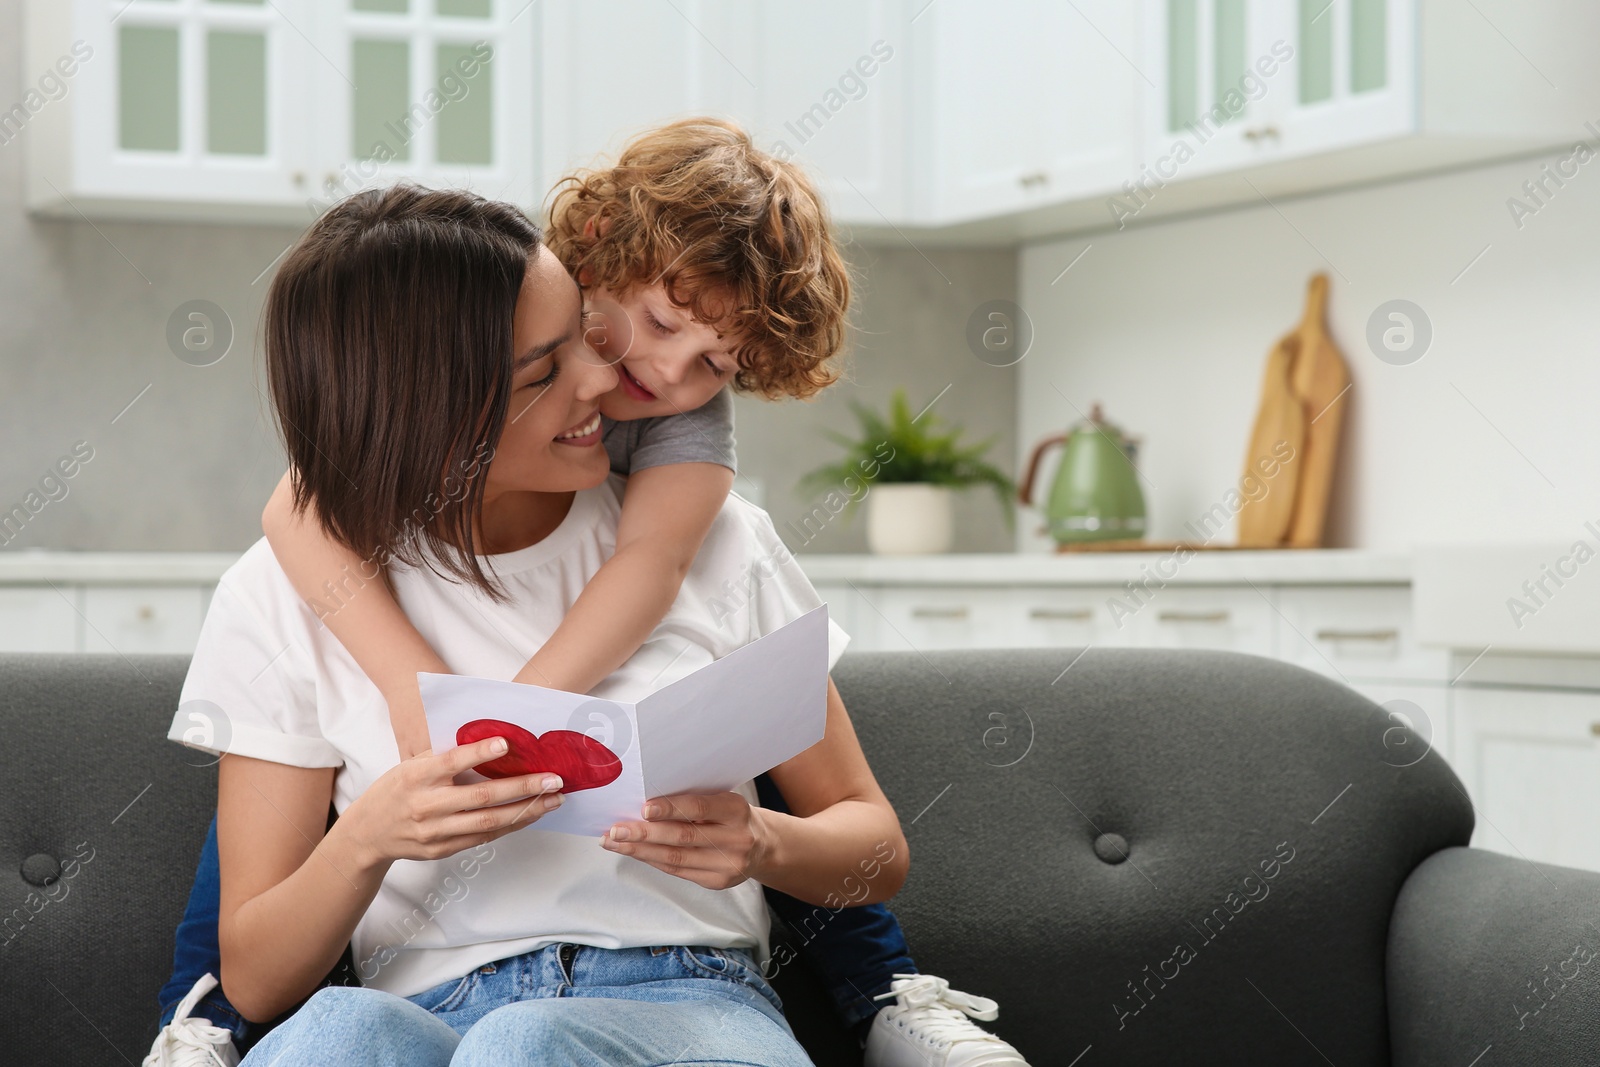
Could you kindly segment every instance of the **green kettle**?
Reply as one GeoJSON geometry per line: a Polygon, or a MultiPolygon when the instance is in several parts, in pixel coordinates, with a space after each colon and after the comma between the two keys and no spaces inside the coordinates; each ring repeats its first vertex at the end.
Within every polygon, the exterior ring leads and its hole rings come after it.
{"type": "Polygon", "coordinates": [[[1044,452],[1058,444],[1066,444],[1043,512],[1051,535],[1061,546],[1101,541],[1143,539],[1146,531],[1146,505],[1135,468],[1136,442],[1103,418],[1099,404],[1094,405],[1088,418],[1065,433],[1046,438],[1035,447],[1018,491],[1020,504],[1032,505],[1034,484],[1044,452]]]}

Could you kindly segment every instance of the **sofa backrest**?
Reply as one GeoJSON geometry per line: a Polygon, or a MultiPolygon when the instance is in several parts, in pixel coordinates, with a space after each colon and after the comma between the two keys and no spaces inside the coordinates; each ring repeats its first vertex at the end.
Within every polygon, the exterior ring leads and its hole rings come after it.
{"type": "Polygon", "coordinates": [[[1449,766],[1375,704],[1335,681],[1280,662],[1226,652],[1091,648],[1082,650],[979,651],[846,655],[833,674],[877,777],[900,815],[911,851],[910,879],[894,903],[920,967],[1001,1003],[998,1029],[1037,1063],[1068,1063],[1092,1044],[1084,1063],[1388,1063],[1384,951],[1389,917],[1405,877],[1436,849],[1468,843],[1474,823],[1471,806],[1449,766]]]}
{"type": "MultiPolygon", "coordinates": [[[[834,675],[874,769],[900,816],[912,851],[911,879],[894,903],[921,968],[1002,1003],[998,1027],[1038,1063],[1068,1062],[1089,1044],[1121,1064],[1171,1063],[1174,1052],[1213,1062],[1321,1062],[1386,1064],[1383,952],[1389,915],[1404,877],[1431,852],[1470,839],[1472,811],[1454,776],[1435,753],[1418,760],[1380,708],[1335,682],[1274,661],[1223,653],[1099,649],[1077,650],[846,655],[834,675]]],[[[0,812],[0,992],[8,1007],[3,1060],[34,1063],[139,1062],[156,1034],[157,998],[216,797],[210,757],[165,740],[188,659],[184,657],[0,655],[0,766],[6,785],[0,812]],[[48,887],[31,883],[54,864],[62,870],[48,887]]]]}
{"type": "Polygon", "coordinates": [[[0,772],[5,786],[0,812],[0,993],[9,1006],[0,1061],[21,1063],[100,1064],[142,1061],[157,1033],[158,992],[171,970],[174,931],[181,918],[216,801],[216,771],[210,756],[165,740],[189,659],[183,656],[50,655],[0,655],[0,772]],[[61,871],[49,886],[29,881],[47,875],[54,861],[61,871]]]}

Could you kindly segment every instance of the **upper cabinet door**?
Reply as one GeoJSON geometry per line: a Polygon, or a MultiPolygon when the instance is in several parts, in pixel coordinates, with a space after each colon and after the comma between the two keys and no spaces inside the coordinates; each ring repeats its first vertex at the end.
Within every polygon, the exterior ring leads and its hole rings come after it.
{"type": "Polygon", "coordinates": [[[750,121],[759,145],[783,158],[794,159],[813,177],[837,221],[880,225],[905,221],[908,209],[906,186],[908,144],[907,93],[912,66],[910,17],[902,0],[810,0],[806,2],[747,5],[756,15],[755,37],[759,52],[748,73],[756,83],[757,109],[750,121]]]}
{"type": "Polygon", "coordinates": [[[1415,0],[1297,0],[1278,8],[1284,25],[1282,36],[1294,43],[1295,55],[1288,65],[1283,94],[1272,96],[1282,152],[1287,156],[1304,155],[1411,133],[1417,129],[1418,97],[1416,85],[1415,39],[1417,14],[1415,0]]]}
{"type": "Polygon", "coordinates": [[[544,198],[559,179],[612,158],[629,138],[646,129],[678,118],[709,115],[748,121],[756,109],[757,76],[753,5],[744,0],[582,0],[542,2],[543,62],[538,98],[544,156],[540,194],[544,198]]]}
{"type": "Polygon", "coordinates": [[[226,216],[260,204],[292,205],[305,200],[310,162],[306,117],[309,95],[304,75],[315,56],[299,33],[309,21],[305,0],[58,0],[29,7],[30,57],[54,72],[65,89],[61,103],[39,110],[34,137],[30,197],[34,206],[69,214],[127,200],[155,200],[199,206],[200,213],[226,216]]]}
{"type": "Polygon", "coordinates": [[[1147,95],[1147,142],[1143,161],[1150,185],[1268,161],[1281,141],[1281,122],[1273,109],[1289,91],[1295,45],[1282,13],[1294,0],[1146,0],[1145,15],[1150,31],[1144,58],[1156,81],[1156,89],[1147,95]]]}
{"type": "Polygon", "coordinates": [[[1147,0],[1145,15],[1152,29],[1146,59],[1160,75],[1160,90],[1150,94],[1145,164],[1160,181],[1252,166],[1406,134],[1415,131],[1415,0],[1147,0]]]}
{"type": "Polygon", "coordinates": [[[539,198],[532,99],[538,14],[523,0],[319,0],[317,34],[321,53],[312,68],[320,91],[315,117],[319,166],[314,193],[328,204],[357,189],[407,179],[428,185],[463,188],[532,208],[539,198]]]}
{"type": "Polygon", "coordinates": [[[937,0],[913,16],[919,57],[927,57],[914,74],[917,100],[924,108],[917,120],[918,217],[945,223],[1001,214],[1039,204],[1114,191],[1134,177],[1139,145],[1135,136],[1148,70],[1142,59],[1139,5],[1121,0],[1078,0],[1070,4],[1029,0],[937,0]]]}

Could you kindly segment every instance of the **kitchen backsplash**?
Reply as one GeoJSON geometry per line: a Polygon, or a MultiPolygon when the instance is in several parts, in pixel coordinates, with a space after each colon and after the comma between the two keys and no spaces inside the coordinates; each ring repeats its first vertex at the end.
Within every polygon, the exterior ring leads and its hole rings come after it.
{"type": "MultiPolygon", "coordinates": [[[[1326,535],[1330,546],[1401,550],[1425,542],[1548,539],[1568,544],[1600,509],[1600,436],[1595,429],[1594,398],[1600,395],[1600,360],[1594,359],[1600,272],[1600,180],[1582,171],[1533,215],[1508,209],[1548,160],[1537,157],[1475,169],[1038,244],[1020,253],[1019,298],[1035,329],[1034,352],[1020,364],[1019,450],[1077,420],[1097,400],[1126,431],[1138,435],[1153,538],[1177,538],[1239,483],[1268,349],[1300,317],[1308,275],[1325,270],[1331,279],[1329,327],[1350,365],[1354,385],[1344,397],[1346,423],[1326,535]],[[1383,307],[1398,299],[1414,303],[1408,352],[1377,358],[1384,329],[1406,327],[1383,307]]],[[[1018,531],[1023,547],[1042,547],[1034,520],[1018,531]]]]}

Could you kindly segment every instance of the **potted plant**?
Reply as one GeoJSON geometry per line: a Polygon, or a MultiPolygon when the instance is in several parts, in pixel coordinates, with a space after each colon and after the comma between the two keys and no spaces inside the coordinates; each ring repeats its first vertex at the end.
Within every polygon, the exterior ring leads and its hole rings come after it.
{"type": "Polygon", "coordinates": [[[1001,471],[983,460],[994,438],[970,445],[960,444],[961,426],[939,430],[939,417],[926,410],[914,417],[903,390],[894,391],[886,418],[858,401],[851,404],[861,427],[858,438],[826,429],[823,434],[845,447],[847,455],[804,476],[799,483],[804,490],[846,494],[845,508],[867,498],[869,548],[876,554],[927,554],[948,552],[953,537],[951,504],[954,490],[985,483],[994,489],[1009,528],[1015,523],[1010,504],[1015,486],[1001,471]]]}

